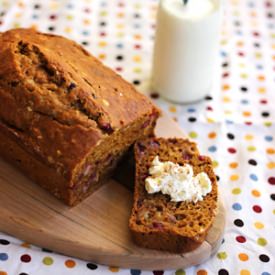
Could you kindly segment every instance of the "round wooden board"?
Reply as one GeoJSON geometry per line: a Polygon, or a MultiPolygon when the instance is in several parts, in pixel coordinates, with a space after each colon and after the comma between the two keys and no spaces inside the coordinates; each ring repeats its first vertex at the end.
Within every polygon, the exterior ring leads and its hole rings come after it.
{"type": "MultiPolygon", "coordinates": [[[[133,244],[128,227],[128,220],[132,205],[132,193],[120,184],[111,180],[79,205],[73,208],[69,208],[35,184],[31,182],[18,171],[0,159],[0,185],[1,189],[0,196],[0,231],[5,232],[33,244],[70,256],[102,264],[130,268],[134,268],[150,270],[155,269],[170,269],[183,268],[201,263],[217,251],[222,239],[225,223],[225,209],[220,201],[216,219],[208,234],[205,242],[196,250],[181,255],[140,248],[133,244]]],[[[157,135],[167,137],[184,136],[178,125],[165,115],[159,121],[157,128],[157,135]]]]}

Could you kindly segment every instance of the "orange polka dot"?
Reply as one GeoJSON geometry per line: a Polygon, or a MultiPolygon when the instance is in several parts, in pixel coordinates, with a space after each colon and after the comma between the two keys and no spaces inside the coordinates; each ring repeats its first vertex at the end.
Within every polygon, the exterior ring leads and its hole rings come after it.
{"type": "Polygon", "coordinates": [[[198,270],[197,273],[197,275],[207,275],[208,274],[206,270],[198,270]]]}
{"type": "Polygon", "coordinates": [[[267,154],[275,154],[275,149],[273,148],[267,148],[266,151],[267,154]]]}
{"type": "Polygon", "coordinates": [[[68,268],[74,268],[76,264],[74,260],[66,260],[65,262],[65,266],[68,268]]]}
{"type": "Polygon", "coordinates": [[[257,17],[257,13],[253,11],[250,13],[251,17],[257,17]]]}
{"type": "Polygon", "coordinates": [[[237,46],[242,47],[244,45],[243,41],[238,41],[237,44],[237,46]]]}
{"type": "Polygon", "coordinates": [[[240,271],[240,275],[250,275],[251,274],[249,270],[244,269],[240,271]]]}
{"type": "Polygon", "coordinates": [[[270,162],[267,164],[267,168],[270,169],[274,169],[275,167],[275,162],[270,162]]]}
{"type": "Polygon", "coordinates": [[[177,110],[175,106],[170,106],[169,109],[170,112],[175,113],[177,110]]]}
{"type": "Polygon", "coordinates": [[[258,78],[259,81],[265,81],[265,76],[263,75],[259,75],[258,78]]]}
{"type": "Polygon", "coordinates": [[[138,34],[136,34],[135,36],[134,34],[134,39],[139,40],[143,37],[142,36],[138,34]]]}
{"type": "Polygon", "coordinates": [[[91,23],[92,22],[88,19],[84,19],[83,22],[84,25],[90,25],[91,23]]]}
{"type": "Polygon", "coordinates": [[[0,271],[0,275],[8,275],[8,273],[4,271],[0,271]]]}
{"type": "Polygon", "coordinates": [[[260,197],[261,195],[261,194],[258,190],[254,189],[251,191],[251,192],[254,197],[260,197]]]}
{"type": "Polygon", "coordinates": [[[109,266],[109,271],[114,272],[119,272],[119,268],[117,267],[115,267],[111,266],[110,268],[109,266]]]}
{"type": "Polygon", "coordinates": [[[233,181],[237,181],[239,178],[240,177],[236,174],[234,174],[230,176],[230,180],[233,181]]]}
{"type": "Polygon", "coordinates": [[[22,247],[29,248],[31,247],[31,245],[25,242],[21,244],[22,247]]]}
{"type": "Polygon", "coordinates": [[[216,138],[217,134],[214,132],[210,132],[208,135],[209,140],[210,139],[212,139],[216,138]]]}
{"type": "Polygon", "coordinates": [[[247,111],[245,111],[241,114],[243,114],[243,116],[247,117],[251,116],[251,112],[247,111]]]}
{"type": "Polygon", "coordinates": [[[228,84],[224,84],[222,87],[223,90],[225,91],[230,89],[230,86],[228,84]]]}
{"type": "Polygon", "coordinates": [[[246,261],[250,258],[249,257],[248,255],[244,253],[240,253],[238,256],[241,261],[246,261]]]}
{"type": "Polygon", "coordinates": [[[124,13],[120,12],[121,13],[117,13],[117,17],[120,18],[122,18],[126,15],[124,13]]]}
{"type": "Polygon", "coordinates": [[[230,168],[234,169],[238,167],[238,163],[237,162],[233,162],[229,164],[230,168]]]}
{"type": "Polygon", "coordinates": [[[137,62],[141,62],[142,59],[140,58],[142,57],[137,55],[133,57],[133,61],[137,62]]]}

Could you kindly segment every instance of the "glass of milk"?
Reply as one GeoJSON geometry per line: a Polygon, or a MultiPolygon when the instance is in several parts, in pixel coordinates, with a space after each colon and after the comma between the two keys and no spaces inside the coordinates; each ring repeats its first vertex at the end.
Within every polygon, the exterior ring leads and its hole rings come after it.
{"type": "Polygon", "coordinates": [[[221,21],[221,0],[190,0],[186,1],[180,0],[161,0],[159,5],[157,21],[157,27],[155,43],[152,82],[153,87],[160,95],[169,100],[179,103],[187,103],[197,101],[202,99],[211,91],[215,69],[217,69],[217,64],[216,59],[218,54],[219,36],[221,21]]]}

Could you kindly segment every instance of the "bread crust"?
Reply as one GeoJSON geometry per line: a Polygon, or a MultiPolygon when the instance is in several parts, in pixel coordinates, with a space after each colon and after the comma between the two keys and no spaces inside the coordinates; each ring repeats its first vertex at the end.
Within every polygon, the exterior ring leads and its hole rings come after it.
{"type": "MultiPolygon", "coordinates": [[[[57,178],[62,178],[62,184],[57,181],[54,188],[47,186],[39,175],[35,176],[35,181],[56,195],[56,188],[60,194],[68,193],[61,198],[69,205],[76,204],[85,194],[73,199],[68,195],[81,180],[80,186],[85,184],[93,174],[103,160],[108,157],[108,151],[113,152],[120,151],[122,155],[137,138],[148,135],[152,135],[155,122],[159,114],[159,110],[154,106],[148,98],[136,91],[134,87],[91,55],[79,45],[72,41],[57,35],[39,33],[31,29],[17,29],[3,33],[0,37],[0,99],[1,103],[0,116],[2,140],[10,139],[35,161],[39,161],[44,168],[40,171],[41,176],[47,170],[55,171],[57,178]],[[135,138],[131,135],[131,128],[140,129],[140,134],[135,138]],[[125,143],[119,133],[123,130],[126,136],[125,143]],[[113,140],[112,148],[108,148],[107,141],[113,140]],[[82,173],[87,173],[83,180],[82,173]],[[90,170],[89,165],[93,166],[90,170]]],[[[13,157],[7,157],[10,153],[2,147],[0,155],[14,163],[13,157]]],[[[32,172],[22,164],[20,169],[33,179],[32,172]]],[[[99,177],[105,178],[101,170],[91,185],[95,185],[99,177]]],[[[113,165],[121,155],[117,154],[114,158],[113,165]]]]}

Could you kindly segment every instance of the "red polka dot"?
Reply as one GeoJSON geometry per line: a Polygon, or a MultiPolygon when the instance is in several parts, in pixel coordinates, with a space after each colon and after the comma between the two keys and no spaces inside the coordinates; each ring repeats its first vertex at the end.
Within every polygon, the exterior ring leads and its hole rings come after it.
{"type": "Polygon", "coordinates": [[[252,122],[248,121],[244,123],[249,126],[252,125],[252,122]]]}
{"type": "Polygon", "coordinates": [[[257,32],[253,32],[253,34],[255,37],[259,37],[261,35],[257,32]]]}
{"type": "Polygon", "coordinates": [[[246,238],[243,236],[237,236],[236,238],[237,242],[241,243],[245,243],[246,242],[246,238]]]}
{"type": "Polygon", "coordinates": [[[120,72],[124,70],[123,69],[122,67],[116,67],[116,69],[115,67],[116,71],[120,72]]]}
{"type": "Polygon", "coordinates": [[[92,11],[88,8],[85,8],[84,11],[86,13],[90,13],[92,11]]]}
{"type": "Polygon", "coordinates": [[[50,18],[52,20],[54,20],[58,17],[55,15],[51,15],[50,18]]]}
{"type": "Polygon", "coordinates": [[[133,47],[135,47],[135,49],[141,49],[141,45],[137,44],[133,47]]]}
{"type": "Polygon", "coordinates": [[[254,205],[253,207],[253,211],[257,213],[261,213],[262,212],[262,208],[258,205],[254,205]]]}
{"type": "Polygon", "coordinates": [[[229,149],[228,147],[228,152],[232,154],[235,154],[237,152],[235,148],[230,147],[229,149]]]}
{"type": "Polygon", "coordinates": [[[274,185],[275,185],[275,177],[272,177],[268,178],[268,180],[269,184],[274,185]]]}
{"type": "Polygon", "coordinates": [[[224,78],[228,77],[229,75],[229,73],[225,73],[221,76],[224,78]]]}
{"type": "Polygon", "coordinates": [[[213,108],[211,106],[207,106],[207,110],[209,111],[213,111],[213,108]]]}
{"type": "Polygon", "coordinates": [[[102,36],[102,37],[106,36],[106,33],[104,32],[100,32],[100,36],[102,36]]]}
{"type": "Polygon", "coordinates": [[[242,57],[246,55],[242,52],[239,52],[238,55],[242,57]]]}
{"type": "Polygon", "coordinates": [[[262,104],[267,104],[267,100],[265,99],[261,99],[260,102],[262,104]]]}
{"type": "Polygon", "coordinates": [[[29,263],[31,260],[31,256],[27,254],[23,254],[25,255],[22,255],[20,259],[21,259],[22,262],[29,263]]]}

